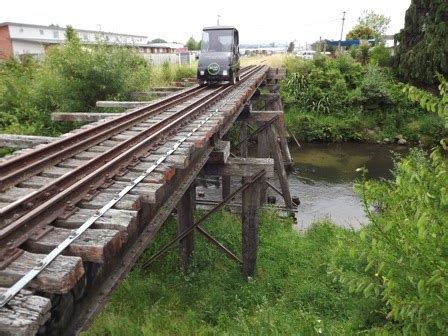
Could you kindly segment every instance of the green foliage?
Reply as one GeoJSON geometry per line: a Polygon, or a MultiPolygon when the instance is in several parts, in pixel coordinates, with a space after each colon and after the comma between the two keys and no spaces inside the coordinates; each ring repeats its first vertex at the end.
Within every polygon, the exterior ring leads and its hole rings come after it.
{"type": "MultiPolygon", "coordinates": [[[[437,138],[446,136],[448,132],[443,127],[442,120],[436,116],[429,116],[418,104],[410,101],[403,92],[403,85],[396,82],[388,69],[379,67],[376,61],[372,61],[364,67],[347,54],[343,54],[334,59],[319,57],[311,61],[287,58],[285,62],[289,76],[281,85],[282,98],[286,107],[288,127],[299,139],[311,141],[336,141],[359,140],[380,141],[386,138],[394,138],[398,135],[404,136],[407,140],[428,143],[434,142],[437,138]]],[[[384,51],[383,47],[377,46],[380,51],[379,55],[384,51]]],[[[369,58],[373,54],[366,48],[369,58]]],[[[361,49],[354,49],[357,55],[361,49]]],[[[367,59],[362,62],[367,64],[367,59]]]]}
{"type": "Polygon", "coordinates": [[[411,101],[417,102],[426,110],[433,113],[437,113],[441,117],[448,117],[448,81],[441,76],[439,76],[440,83],[439,87],[440,93],[440,97],[437,97],[425,91],[409,85],[404,88],[404,92],[405,92],[411,101]]]}
{"type": "Polygon", "coordinates": [[[398,44],[395,51],[394,61],[394,65],[397,69],[399,75],[407,81],[415,82],[420,85],[434,85],[436,82],[435,74],[439,73],[446,77],[448,76],[448,32],[448,4],[446,0],[412,0],[411,4],[406,13],[405,20],[405,26],[396,37],[398,44]]]}
{"type": "Polygon", "coordinates": [[[286,63],[293,66],[289,70],[289,75],[283,87],[285,100],[287,104],[292,104],[296,107],[322,114],[330,114],[343,109],[347,108],[351,98],[350,96],[349,87],[357,81],[361,75],[361,69],[355,62],[351,62],[346,58],[336,62],[326,57],[316,57],[312,62],[297,60],[286,63]]]}
{"type": "Polygon", "coordinates": [[[381,35],[385,34],[385,33],[389,26],[392,18],[386,16],[382,14],[378,14],[372,11],[366,11],[366,9],[358,19],[358,25],[360,26],[369,27],[375,33],[375,37],[377,41],[381,41],[381,35]]]}
{"type": "Polygon", "coordinates": [[[132,92],[140,91],[149,85],[151,68],[146,61],[136,53],[123,48],[112,47],[104,45],[100,45],[91,49],[86,49],[80,46],[78,41],[71,41],[61,48],[52,48],[47,55],[41,74],[40,89],[42,96],[47,97],[45,104],[50,104],[63,111],[87,111],[92,109],[98,100],[130,99],[132,92]]]}
{"type": "Polygon", "coordinates": [[[70,42],[80,42],[79,38],[76,32],[72,26],[68,25],[66,28],[65,35],[66,40],[70,42]]]}
{"type": "Polygon", "coordinates": [[[286,115],[286,123],[288,130],[294,134],[299,138],[307,142],[318,141],[336,142],[349,141],[360,141],[367,137],[364,130],[370,126],[370,120],[363,117],[361,113],[354,111],[350,114],[345,115],[344,118],[334,115],[329,115],[319,116],[314,113],[293,109],[289,109],[286,115]]]}
{"type": "Polygon", "coordinates": [[[287,51],[289,53],[295,52],[294,51],[295,45],[294,41],[291,41],[288,46],[287,51]]]}
{"type": "Polygon", "coordinates": [[[376,66],[369,66],[365,75],[359,87],[360,94],[357,100],[362,106],[364,110],[371,111],[375,111],[382,114],[387,111],[387,109],[396,103],[395,94],[400,92],[394,89],[395,85],[390,77],[380,68],[376,66]]]}
{"type": "Polygon", "coordinates": [[[131,92],[141,91],[148,87],[151,75],[151,68],[143,58],[136,53],[124,48],[120,48],[103,45],[87,47],[82,46],[74,31],[69,27],[66,33],[68,41],[65,45],[52,47],[42,63],[37,63],[30,58],[25,58],[20,61],[12,60],[0,64],[0,128],[2,132],[48,135],[55,135],[68,130],[67,125],[52,123],[50,116],[53,111],[89,111],[94,109],[97,100],[131,99],[131,92]]]}
{"type": "Polygon", "coordinates": [[[375,64],[381,67],[385,67],[390,66],[391,60],[391,53],[389,49],[384,45],[380,44],[370,49],[370,63],[375,64]]]}
{"type": "Polygon", "coordinates": [[[154,68],[152,75],[152,85],[161,85],[159,84],[168,85],[172,83],[170,82],[176,81],[180,81],[186,78],[191,78],[196,76],[196,67],[192,65],[174,65],[168,62],[164,62],[161,66],[154,68]]]}
{"type": "Polygon", "coordinates": [[[437,151],[433,152],[429,158],[421,150],[413,150],[407,158],[397,163],[394,181],[388,183],[370,181],[358,184],[357,188],[364,197],[371,224],[360,232],[361,242],[352,248],[351,253],[359,256],[360,263],[358,269],[344,266],[342,258],[336,263],[335,272],[351,291],[362,294],[368,299],[375,301],[379,312],[391,329],[408,334],[422,334],[427,335],[444,334],[448,333],[448,249],[448,216],[448,166],[446,158],[437,151]],[[378,212],[369,212],[372,207],[379,208],[378,212]],[[364,274],[360,277],[359,270],[364,266],[364,274]]]}
{"type": "Polygon", "coordinates": [[[25,57],[21,61],[14,59],[8,60],[0,64],[0,132],[9,133],[42,134],[47,134],[52,135],[53,129],[48,121],[49,116],[41,111],[36,104],[39,98],[33,85],[37,80],[38,73],[40,66],[30,57],[25,57]]]}
{"type": "Polygon", "coordinates": [[[186,46],[188,49],[189,50],[200,50],[200,42],[198,42],[191,36],[188,41],[187,40],[186,46]]]}
{"type": "Polygon", "coordinates": [[[358,47],[356,56],[358,61],[364,66],[368,64],[370,59],[370,45],[367,43],[363,43],[358,47]]]}
{"type": "MultiPolygon", "coordinates": [[[[440,82],[439,89],[440,93],[440,97],[437,97],[425,91],[419,89],[415,87],[408,85],[404,87],[403,91],[411,101],[419,103],[421,107],[429,112],[436,113],[437,115],[445,120],[445,129],[448,129],[448,82],[443,76],[439,74],[438,77],[440,82]]],[[[448,143],[447,139],[442,139],[441,144],[445,150],[448,149],[448,143]]],[[[440,139],[441,138],[447,134],[440,135],[440,139]]]]}
{"type": "Polygon", "coordinates": [[[376,33],[373,29],[368,26],[358,24],[350,30],[348,34],[346,35],[346,39],[351,40],[349,39],[353,39],[366,40],[373,39],[376,37],[376,33]]]}
{"type": "Polygon", "coordinates": [[[162,80],[168,83],[172,81],[174,77],[173,74],[173,72],[171,64],[168,62],[164,62],[162,65],[161,70],[162,68],[162,80]]]}

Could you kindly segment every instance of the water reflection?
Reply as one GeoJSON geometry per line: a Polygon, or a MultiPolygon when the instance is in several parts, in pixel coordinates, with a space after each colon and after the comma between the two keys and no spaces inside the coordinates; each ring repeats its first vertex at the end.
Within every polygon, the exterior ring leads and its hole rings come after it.
{"type": "Polygon", "coordinates": [[[404,147],[394,146],[382,146],[366,144],[348,143],[341,144],[303,144],[301,148],[291,148],[291,153],[295,162],[295,167],[289,176],[289,180],[292,193],[299,196],[301,200],[301,204],[298,209],[298,229],[303,230],[310,226],[314,221],[324,218],[329,218],[338,225],[346,227],[358,228],[367,221],[360,198],[353,192],[353,184],[359,176],[355,169],[365,166],[368,170],[368,177],[378,179],[382,178],[391,179],[392,173],[394,152],[400,155],[406,154],[408,149],[404,147]]]}

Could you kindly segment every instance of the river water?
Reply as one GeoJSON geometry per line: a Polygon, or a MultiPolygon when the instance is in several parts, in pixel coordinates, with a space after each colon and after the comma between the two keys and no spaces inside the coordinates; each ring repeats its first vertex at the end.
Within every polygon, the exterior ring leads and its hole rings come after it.
{"type": "Polygon", "coordinates": [[[408,151],[407,147],[397,146],[382,146],[371,144],[354,143],[326,144],[302,144],[301,148],[291,146],[291,153],[295,162],[293,170],[289,175],[290,186],[292,194],[300,197],[301,203],[298,208],[297,229],[306,230],[314,221],[324,218],[329,218],[338,225],[345,227],[358,228],[367,221],[360,197],[353,191],[353,185],[360,176],[355,170],[360,167],[368,168],[368,177],[375,179],[389,179],[393,177],[392,173],[394,153],[404,155],[408,151]]]}
{"type": "MultiPolygon", "coordinates": [[[[301,203],[298,207],[297,220],[297,230],[305,230],[316,220],[328,218],[339,226],[356,229],[367,222],[361,199],[353,190],[353,185],[361,176],[356,172],[356,168],[365,167],[368,171],[367,177],[374,179],[392,179],[393,160],[395,154],[404,155],[409,151],[407,147],[392,145],[387,146],[383,145],[356,143],[327,144],[319,143],[304,143],[300,148],[290,143],[290,150],[295,163],[293,169],[288,172],[289,183],[292,195],[300,198],[301,203]]],[[[209,209],[211,205],[207,205],[206,200],[217,202],[221,201],[221,185],[218,177],[208,177],[205,182],[199,178],[198,193],[198,204],[204,203],[202,207],[209,209]]],[[[269,187],[267,195],[276,197],[277,205],[284,205],[283,200],[269,187]]],[[[240,186],[240,179],[232,178],[232,191],[240,186]]],[[[241,204],[241,195],[236,195],[235,202],[241,204]]],[[[251,147],[251,156],[256,156],[256,148],[251,147]]],[[[272,182],[280,189],[278,180],[272,182]]]]}

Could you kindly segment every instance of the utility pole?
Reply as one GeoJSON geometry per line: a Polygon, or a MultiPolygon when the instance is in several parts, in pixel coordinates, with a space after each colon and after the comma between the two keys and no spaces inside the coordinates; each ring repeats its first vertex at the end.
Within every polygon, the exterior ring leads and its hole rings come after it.
{"type": "Polygon", "coordinates": [[[220,26],[220,19],[221,15],[217,15],[217,26],[220,26]]]}
{"type": "Polygon", "coordinates": [[[344,10],[343,14],[342,21],[341,33],[339,42],[338,46],[340,52],[341,49],[341,43],[343,35],[344,26],[345,20],[345,16],[346,12],[344,10]]]}

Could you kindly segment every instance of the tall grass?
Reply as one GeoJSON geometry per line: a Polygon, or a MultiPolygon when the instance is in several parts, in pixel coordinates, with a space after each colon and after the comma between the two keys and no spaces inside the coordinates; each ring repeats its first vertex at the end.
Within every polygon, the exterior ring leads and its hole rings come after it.
{"type": "Polygon", "coordinates": [[[151,82],[151,86],[157,86],[168,85],[175,81],[180,81],[186,78],[191,78],[196,76],[197,65],[194,63],[190,65],[177,65],[166,62],[162,64],[154,67],[151,82]]]}
{"type": "MultiPolygon", "coordinates": [[[[229,260],[201,237],[197,235],[196,248],[190,273],[184,274],[178,268],[177,250],[172,251],[154,264],[147,274],[137,266],[114,294],[110,302],[86,335],[132,335],[213,334],[242,335],[255,334],[343,334],[355,325],[360,325],[358,296],[349,294],[327,272],[333,248],[337,246],[338,240],[357,235],[352,232],[339,229],[328,223],[319,224],[303,236],[294,231],[291,221],[280,218],[272,212],[268,211],[263,214],[260,227],[260,244],[257,275],[248,281],[242,277],[240,266],[229,260]]],[[[215,216],[204,226],[232,250],[239,251],[241,243],[241,227],[237,216],[224,211],[215,216]]],[[[144,256],[149,256],[175,233],[175,221],[170,221],[154,243],[149,246],[144,256]]]]}

